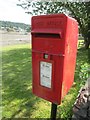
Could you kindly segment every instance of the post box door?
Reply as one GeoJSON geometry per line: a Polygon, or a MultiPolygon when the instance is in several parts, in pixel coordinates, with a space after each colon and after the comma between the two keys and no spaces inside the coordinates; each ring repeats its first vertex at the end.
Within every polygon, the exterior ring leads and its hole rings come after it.
{"type": "Polygon", "coordinates": [[[33,76],[33,93],[40,97],[41,97],[54,103],[59,104],[60,104],[60,99],[61,99],[60,97],[62,85],[62,81],[60,81],[63,73],[62,74],[63,70],[63,61],[64,57],[63,56],[48,54],[32,51],[32,60],[33,76]]]}

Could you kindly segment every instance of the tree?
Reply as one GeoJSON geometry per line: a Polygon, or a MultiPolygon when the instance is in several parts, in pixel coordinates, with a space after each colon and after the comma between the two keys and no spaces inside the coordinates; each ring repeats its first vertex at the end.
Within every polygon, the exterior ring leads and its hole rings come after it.
{"type": "Polygon", "coordinates": [[[19,3],[18,5],[25,9],[27,9],[27,13],[30,14],[34,15],[47,14],[61,13],[65,13],[68,14],[73,17],[77,20],[79,24],[80,30],[81,33],[84,38],[85,47],[88,48],[89,48],[90,42],[90,2],[51,2],[53,1],[45,2],[31,2],[28,0],[23,0],[25,1],[19,0],[20,1],[20,5],[19,3]]]}

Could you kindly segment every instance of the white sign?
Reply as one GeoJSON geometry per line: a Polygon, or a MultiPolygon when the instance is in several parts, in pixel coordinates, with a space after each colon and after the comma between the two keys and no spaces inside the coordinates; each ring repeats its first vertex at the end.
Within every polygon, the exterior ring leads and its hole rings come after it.
{"type": "Polygon", "coordinates": [[[40,83],[43,87],[44,86],[48,88],[51,88],[51,84],[52,74],[52,63],[45,62],[41,61],[40,64],[40,83]]]}

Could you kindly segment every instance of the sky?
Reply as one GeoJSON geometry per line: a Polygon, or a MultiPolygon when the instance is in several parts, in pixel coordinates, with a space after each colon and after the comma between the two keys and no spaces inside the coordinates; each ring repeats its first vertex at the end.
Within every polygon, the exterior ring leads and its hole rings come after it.
{"type": "Polygon", "coordinates": [[[31,24],[31,15],[30,15],[26,13],[25,14],[25,10],[21,8],[22,7],[16,5],[18,2],[18,0],[0,0],[0,20],[9,21],[14,22],[18,22],[22,23],[31,24]]]}

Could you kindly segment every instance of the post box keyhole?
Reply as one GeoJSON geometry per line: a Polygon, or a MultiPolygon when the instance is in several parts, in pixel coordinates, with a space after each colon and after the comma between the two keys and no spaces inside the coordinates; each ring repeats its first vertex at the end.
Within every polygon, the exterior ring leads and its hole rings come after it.
{"type": "Polygon", "coordinates": [[[48,59],[48,54],[44,54],[44,59],[48,59]]]}

